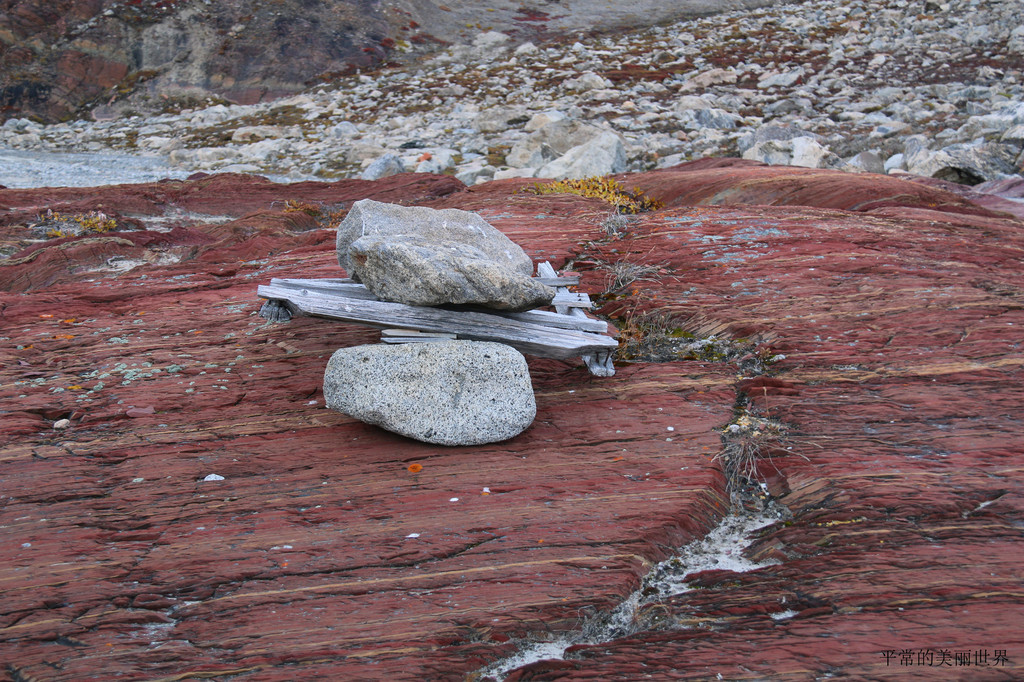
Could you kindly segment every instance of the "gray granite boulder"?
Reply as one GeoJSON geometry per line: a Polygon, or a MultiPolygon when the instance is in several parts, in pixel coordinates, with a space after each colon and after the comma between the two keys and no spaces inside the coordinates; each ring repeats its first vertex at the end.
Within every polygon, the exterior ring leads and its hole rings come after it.
{"type": "Polygon", "coordinates": [[[517,350],[500,343],[464,341],[398,345],[366,345],[339,349],[330,359],[324,376],[324,390],[327,406],[362,421],[417,440],[443,445],[474,445],[506,440],[519,434],[531,424],[536,414],[535,398],[526,360],[517,350]]]}
{"type": "Polygon", "coordinates": [[[354,273],[376,297],[382,300],[420,306],[428,306],[448,304],[469,304],[510,311],[522,311],[550,304],[555,294],[555,290],[495,261],[475,246],[457,242],[436,242],[417,236],[399,235],[386,237],[368,236],[357,239],[349,248],[354,273]]]}
{"type": "Polygon", "coordinates": [[[954,144],[935,151],[928,147],[929,141],[923,136],[917,135],[907,138],[905,145],[906,166],[908,171],[914,174],[969,185],[975,185],[985,181],[1001,180],[1014,175],[1016,170],[1014,163],[1015,149],[1011,146],[998,143],[966,144],[954,144]]]}
{"type": "Polygon", "coordinates": [[[384,154],[373,161],[363,172],[360,177],[364,180],[377,180],[404,172],[406,170],[402,161],[397,155],[391,154],[384,154]]]}
{"type": "Polygon", "coordinates": [[[358,239],[367,236],[388,237],[403,235],[420,237],[438,244],[454,242],[473,246],[498,264],[527,276],[533,274],[533,264],[529,256],[518,246],[477,214],[456,209],[439,210],[423,207],[408,207],[365,199],[354,203],[345,219],[338,228],[336,244],[339,264],[352,275],[353,269],[348,247],[358,239]]]}
{"type": "Polygon", "coordinates": [[[876,153],[872,151],[863,151],[846,160],[847,169],[856,172],[885,173],[884,163],[881,157],[876,153]]]}
{"type": "Polygon", "coordinates": [[[615,132],[605,131],[584,143],[572,148],[560,157],[542,166],[536,173],[536,177],[558,179],[575,179],[619,173],[625,171],[627,162],[624,145],[621,138],[615,132]]]}

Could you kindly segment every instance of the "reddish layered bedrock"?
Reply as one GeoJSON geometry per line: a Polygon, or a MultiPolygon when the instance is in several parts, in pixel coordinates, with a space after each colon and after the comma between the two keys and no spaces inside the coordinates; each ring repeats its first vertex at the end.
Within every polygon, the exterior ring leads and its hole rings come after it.
{"type": "Polygon", "coordinates": [[[747,573],[708,571],[689,577],[696,590],[662,600],[636,635],[572,649],[566,660],[537,662],[512,673],[514,679],[811,679],[817,677],[1019,679],[1022,675],[1022,438],[1018,423],[1022,362],[1024,224],[989,200],[903,179],[714,161],[619,178],[666,203],[613,235],[602,226],[612,211],[598,198],[521,192],[515,179],[467,188],[449,177],[407,174],[381,180],[278,185],[238,174],[102,189],[0,190],[2,311],[0,455],[3,459],[0,655],[12,679],[171,679],[230,676],[240,679],[460,679],[515,651],[521,639],[569,631],[628,596],[651,565],[714,527],[730,508],[722,466],[723,432],[739,413],[785,425],[785,436],[761,449],[757,475],[793,517],[759,531],[746,553],[777,562],[747,573]],[[320,384],[327,359],[336,348],[377,341],[374,330],[307,317],[275,326],[257,317],[256,285],[275,277],[339,277],[331,222],[361,198],[477,211],[538,260],[574,268],[625,339],[655,318],[679,338],[710,338],[744,353],[619,362],[614,378],[594,378],[580,363],[529,358],[539,412],[533,426],[509,442],[449,449],[408,440],[325,409],[320,384]],[[102,212],[130,230],[45,239],[30,227],[49,211],[71,216],[102,212]],[[642,276],[616,289],[626,263],[642,276]]]}

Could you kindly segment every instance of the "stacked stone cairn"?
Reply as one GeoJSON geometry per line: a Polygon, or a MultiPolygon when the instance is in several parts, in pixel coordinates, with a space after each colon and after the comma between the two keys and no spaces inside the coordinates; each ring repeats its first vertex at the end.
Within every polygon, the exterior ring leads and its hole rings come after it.
{"type": "MultiPolygon", "coordinates": [[[[500,343],[447,339],[429,343],[375,344],[343,348],[334,353],[325,371],[324,390],[327,406],[360,420],[424,442],[453,446],[482,444],[510,439],[529,427],[537,412],[527,361],[518,350],[500,343]]],[[[522,311],[550,304],[555,290],[532,279],[533,262],[521,248],[476,214],[454,209],[439,210],[362,200],[355,203],[337,231],[338,263],[380,300],[419,306],[464,304],[505,311],[522,311]]]]}

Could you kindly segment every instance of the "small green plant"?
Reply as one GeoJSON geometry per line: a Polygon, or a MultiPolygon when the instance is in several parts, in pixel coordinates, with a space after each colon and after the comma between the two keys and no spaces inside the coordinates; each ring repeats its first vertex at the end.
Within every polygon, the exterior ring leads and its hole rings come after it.
{"type": "Polygon", "coordinates": [[[91,233],[103,233],[118,229],[118,224],[116,219],[99,211],[91,211],[85,214],[64,214],[48,209],[45,214],[38,215],[38,222],[30,226],[35,232],[44,234],[47,239],[61,238],[91,233]]]}
{"type": "Polygon", "coordinates": [[[662,202],[647,196],[639,189],[630,190],[609,176],[562,180],[549,183],[536,183],[519,191],[541,195],[550,194],[574,194],[585,197],[599,198],[613,205],[619,214],[635,214],[656,210],[665,206],[662,202]]]}
{"type": "Polygon", "coordinates": [[[629,362],[670,362],[686,360],[704,362],[737,362],[751,353],[752,345],[748,339],[732,339],[712,333],[699,335],[689,330],[690,323],[679,319],[674,313],[664,310],[649,310],[638,313],[635,306],[613,320],[619,329],[618,359],[629,362]]]}

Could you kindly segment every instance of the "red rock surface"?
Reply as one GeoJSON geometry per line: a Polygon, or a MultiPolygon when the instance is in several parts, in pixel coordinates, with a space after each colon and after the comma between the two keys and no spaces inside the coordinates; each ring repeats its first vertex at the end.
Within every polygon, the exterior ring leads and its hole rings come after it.
{"type": "Polygon", "coordinates": [[[1024,673],[1020,392],[1022,362],[1024,223],[948,192],[886,177],[720,164],[699,164],[625,178],[668,203],[612,240],[599,225],[611,212],[595,198],[516,193],[517,180],[466,189],[448,178],[405,175],[373,183],[270,185],[236,176],[98,190],[0,190],[4,243],[29,248],[27,224],[41,210],[102,210],[168,231],[124,232],[54,243],[0,262],[2,444],[0,668],[9,679],[460,679],[516,649],[512,638],[572,630],[589,614],[611,608],[634,588],[649,566],[709,529],[728,510],[719,433],[745,399],[749,412],[788,424],[788,441],[770,444],[760,470],[794,518],[761,531],[751,555],[779,562],[745,575],[713,570],[694,577],[701,588],[647,608],[640,616],[648,630],[607,644],[577,647],[569,661],[535,663],[512,674],[517,679],[900,679],[1019,679],[1024,673]],[[273,277],[338,277],[331,231],[314,217],[281,209],[287,199],[338,205],[363,197],[478,210],[537,259],[576,263],[593,295],[606,288],[611,261],[661,267],[603,304],[626,335],[647,310],[668,314],[682,328],[784,356],[760,377],[729,362],[682,360],[621,365],[613,379],[594,379],[578,364],[530,358],[538,401],[538,421],[519,438],[481,448],[442,448],[409,441],[323,408],[322,369],[334,348],[376,340],[373,330],[309,318],[273,326],[258,318],[255,287],[273,277]],[[932,650],[988,655],[987,666],[917,666],[917,652],[932,650]],[[128,272],[103,271],[112,253],[145,262],[128,272]],[[913,667],[882,653],[913,650],[913,667]]]}

